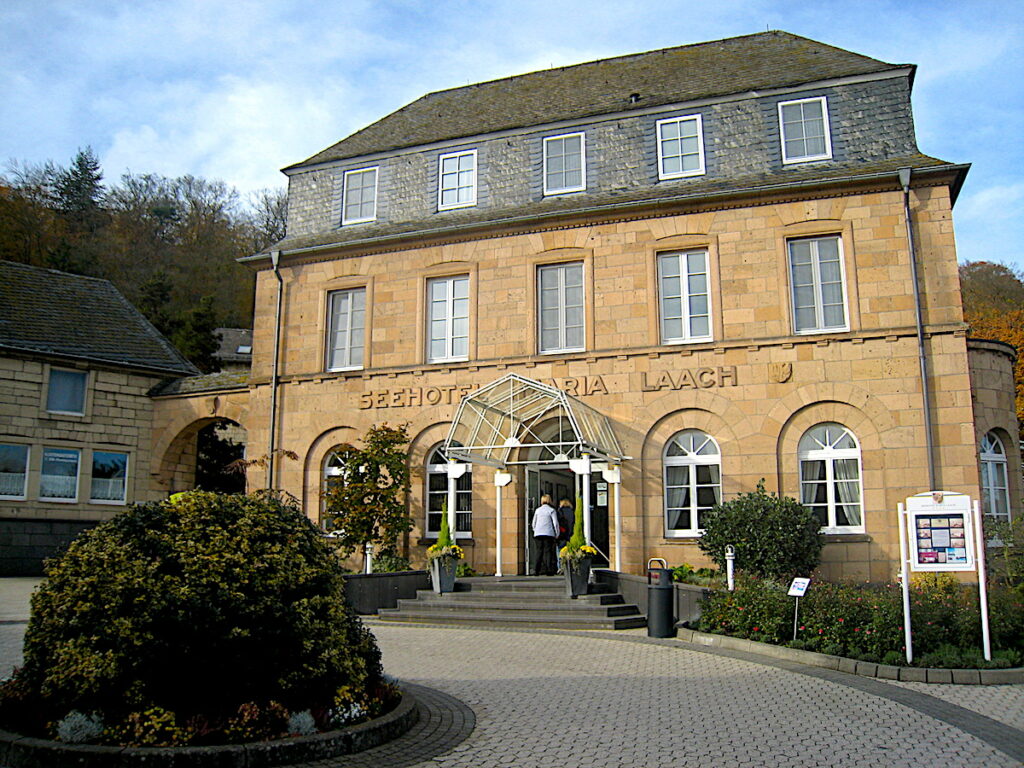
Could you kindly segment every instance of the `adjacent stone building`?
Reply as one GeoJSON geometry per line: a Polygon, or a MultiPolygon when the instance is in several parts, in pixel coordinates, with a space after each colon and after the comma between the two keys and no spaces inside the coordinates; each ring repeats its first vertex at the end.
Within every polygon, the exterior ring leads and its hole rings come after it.
{"type": "Polygon", "coordinates": [[[76,534],[123,509],[127,503],[158,498],[152,482],[153,462],[151,450],[154,405],[148,393],[159,381],[198,373],[108,281],[8,262],[0,263],[0,574],[39,574],[43,559],[59,552],[76,534]]]}
{"type": "MultiPolygon", "coordinates": [[[[335,448],[382,422],[409,424],[414,529],[404,548],[418,562],[436,535],[445,498],[469,562],[481,572],[528,572],[529,516],[541,493],[587,499],[589,536],[614,566],[638,573],[652,556],[698,565],[702,511],[757,486],[800,498],[820,516],[825,537],[824,570],[831,578],[891,579],[897,563],[896,503],[917,492],[941,488],[984,498],[987,513],[1008,517],[1020,496],[1010,348],[970,341],[962,315],[951,212],[969,167],[923,155],[917,148],[910,106],[915,66],[886,63],[782,32],[769,32],[532,73],[429,94],[289,169],[288,237],[272,249],[246,260],[258,272],[252,367],[244,418],[251,456],[284,447],[301,458],[275,464],[273,483],[296,496],[315,520],[335,448]]],[[[165,430],[156,440],[167,446],[187,419],[182,400],[165,430]]]]}

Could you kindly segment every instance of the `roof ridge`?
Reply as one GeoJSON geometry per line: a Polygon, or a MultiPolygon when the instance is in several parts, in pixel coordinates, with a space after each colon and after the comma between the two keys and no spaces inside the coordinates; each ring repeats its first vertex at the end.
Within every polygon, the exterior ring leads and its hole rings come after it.
{"type": "Polygon", "coordinates": [[[287,166],[284,173],[325,163],[498,132],[613,113],[624,110],[656,107],[735,94],[745,94],[776,86],[795,87],[826,80],[904,69],[906,64],[893,64],[781,30],[770,30],[751,34],[627,54],[497,78],[427,93],[366,125],[305,160],[287,166]],[[638,94],[643,101],[631,100],[631,94],[638,94]]]}
{"type": "Polygon", "coordinates": [[[765,30],[767,31],[722,38],[714,40],[653,49],[648,51],[612,56],[571,64],[534,70],[464,85],[429,92],[409,104],[438,95],[490,85],[506,81],[559,71],[563,72],[577,68],[614,62],[622,62],[632,59],[688,49],[693,49],[725,43],[731,43],[758,37],[784,36],[821,45],[885,64],[890,63],[859,54],[782,30],[765,30]]]}

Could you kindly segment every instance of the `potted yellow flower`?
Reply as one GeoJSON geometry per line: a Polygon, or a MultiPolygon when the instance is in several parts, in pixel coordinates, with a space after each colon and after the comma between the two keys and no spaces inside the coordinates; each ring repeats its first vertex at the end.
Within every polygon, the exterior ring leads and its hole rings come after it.
{"type": "Polygon", "coordinates": [[[442,504],[441,527],[437,541],[427,549],[427,556],[429,560],[433,589],[437,593],[453,592],[455,585],[455,576],[458,563],[464,556],[461,548],[456,544],[452,538],[448,523],[447,504],[442,504]]]}
{"type": "Polygon", "coordinates": [[[567,595],[572,598],[587,594],[592,558],[597,555],[597,550],[586,542],[583,531],[583,517],[582,500],[577,496],[576,501],[575,516],[572,536],[566,545],[559,552],[565,577],[567,595]]]}

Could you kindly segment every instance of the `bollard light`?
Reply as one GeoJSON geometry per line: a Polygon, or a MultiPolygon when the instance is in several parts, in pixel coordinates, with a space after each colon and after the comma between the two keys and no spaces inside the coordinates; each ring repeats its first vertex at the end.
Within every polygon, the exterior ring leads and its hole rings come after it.
{"type": "Polygon", "coordinates": [[[727,584],[728,591],[734,591],[734,572],[735,550],[734,545],[727,545],[725,549],[727,584]]]}

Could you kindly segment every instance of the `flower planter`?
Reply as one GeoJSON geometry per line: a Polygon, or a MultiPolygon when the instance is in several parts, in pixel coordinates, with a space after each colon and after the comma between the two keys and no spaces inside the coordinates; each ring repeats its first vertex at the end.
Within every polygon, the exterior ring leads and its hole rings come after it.
{"type": "Polygon", "coordinates": [[[453,592],[455,587],[455,578],[457,563],[457,558],[443,556],[432,559],[430,563],[430,569],[433,591],[440,594],[448,592],[453,592]]]}
{"type": "Polygon", "coordinates": [[[563,570],[565,578],[567,596],[574,598],[580,595],[586,595],[588,591],[589,578],[591,569],[591,557],[585,557],[574,562],[566,560],[563,564],[563,570]]]}

